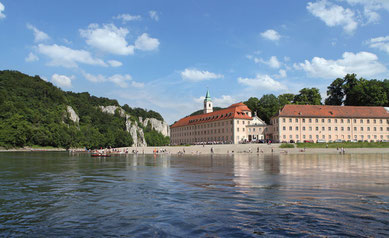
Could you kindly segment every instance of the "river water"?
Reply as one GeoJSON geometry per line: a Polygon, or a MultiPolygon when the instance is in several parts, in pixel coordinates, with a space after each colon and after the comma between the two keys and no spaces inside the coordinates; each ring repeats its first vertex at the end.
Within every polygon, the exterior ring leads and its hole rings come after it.
{"type": "Polygon", "coordinates": [[[183,156],[167,155],[138,155],[116,156],[109,158],[91,158],[86,154],[70,155],[66,153],[0,153],[0,236],[57,237],[100,237],[105,236],[146,237],[217,237],[304,236],[308,237],[327,236],[389,237],[389,154],[307,155],[238,155],[233,156],[187,155],[183,156]]]}

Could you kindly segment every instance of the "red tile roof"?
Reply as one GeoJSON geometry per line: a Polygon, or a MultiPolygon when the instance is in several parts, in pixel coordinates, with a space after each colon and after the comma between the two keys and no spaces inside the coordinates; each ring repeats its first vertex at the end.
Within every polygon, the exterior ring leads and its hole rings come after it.
{"type": "Polygon", "coordinates": [[[389,118],[389,114],[387,110],[383,107],[359,106],[337,106],[315,105],[285,105],[284,108],[275,116],[292,117],[312,117],[349,118],[389,118]]]}
{"type": "Polygon", "coordinates": [[[246,114],[247,110],[251,112],[249,108],[244,104],[240,102],[240,103],[233,104],[227,108],[216,111],[210,113],[191,116],[187,116],[187,117],[181,119],[172,125],[171,128],[179,127],[184,126],[190,125],[194,125],[216,121],[219,121],[227,119],[251,119],[253,118],[246,114]]]}

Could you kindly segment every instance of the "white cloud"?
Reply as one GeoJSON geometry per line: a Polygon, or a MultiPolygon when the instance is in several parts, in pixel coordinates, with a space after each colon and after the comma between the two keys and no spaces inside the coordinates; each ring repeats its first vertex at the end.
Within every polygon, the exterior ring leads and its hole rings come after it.
{"type": "Polygon", "coordinates": [[[80,63],[92,65],[107,66],[103,60],[96,58],[92,57],[88,51],[82,50],[74,50],[65,46],[56,45],[56,44],[51,45],[39,44],[37,47],[38,52],[50,58],[49,65],[54,66],[61,66],[70,68],[73,67],[78,67],[78,63],[80,63]]]}
{"type": "Polygon", "coordinates": [[[146,51],[150,51],[158,49],[159,45],[160,44],[158,39],[149,37],[147,33],[144,33],[140,36],[139,36],[135,42],[135,48],[141,50],[146,51]]]}
{"type": "Polygon", "coordinates": [[[281,67],[281,63],[278,60],[276,56],[271,56],[268,61],[264,60],[261,58],[254,58],[254,62],[257,63],[262,63],[267,65],[272,68],[279,68],[281,67]]]}
{"type": "Polygon", "coordinates": [[[150,12],[149,10],[149,15],[152,20],[159,21],[159,16],[157,12],[153,10],[151,10],[150,12]]]}
{"type": "Polygon", "coordinates": [[[308,3],[307,8],[308,11],[315,16],[321,19],[327,26],[331,27],[338,26],[342,26],[345,32],[349,33],[349,34],[354,32],[358,26],[358,24],[355,20],[354,13],[351,9],[345,9],[341,6],[331,3],[326,0],[321,0],[314,3],[310,2],[308,3]]]}
{"type": "Polygon", "coordinates": [[[387,68],[382,64],[378,60],[378,58],[375,54],[367,52],[360,52],[355,54],[350,52],[344,52],[341,59],[335,60],[329,60],[322,58],[318,57],[314,57],[311,62],[306,59],[304,63],[294,64],[295,69],[303,70],[309,75],[313,77],[328,79],[333,79],[339,77],[343,77],[349,73],[355,73],[363,77],[372,77],[378,75],[382,73],[387,72],[387,68]]]}
{"type": "Polygon", "coordinates": [[[53,74],[51,78],[51,80],[52,82],[60,87],[67,88],[71,88],[72,86],[72,81],[74,78],[74,76],[69,77],[64,75],[53,74]]]}
{"type": "Polygon", "coordinates": [[[87,73],[83,72],[84,77],[89,81],[96,83],[103,82],[111,82],[117,85],[122,88],[126,88],[128,87],[128,83],[130,83],[132,87],[139,88],[145,87],[144,86],[144,84],[140,82],[136,82],[132,79],[131,75],[127,74],[124,75],[116,74],[109,77],[106,77],[100,74],[98,75],[94,75],[87,73]]]}
{"type": "Polygon", "coordinates": [[[214,103],[215,106],[222,107],[226,107],[231,105],[237,102],[232,96],[228,95],[223,95],[219,98],[214,98],[212,99],[214,103]]]}
{"type": "Polygon", "coordinates": [[[113,60],[109,60],[108,63],[113,67],[118,67],[122,66],[122,63],[119,61],[113,60]]]}
{"type": "Polygon", "coordinates": [[[39,30],[34,26],[28,23],[27,26],[28,29],[33,31],[34,35],[34,41],[37,42],[45,41],[51,38],[46,34],[46,33],[39,30]]]}
{"type": "Polygon", "coordinates": [[[376,48],[389,54],[389,36],[385,36],[387,37],[381,37],[373,38],[366,42],[368,43],[371,48],[376,48]]]}
{"type": "Polygon", "coordinates": [[[383,9],[389,11],[389,1],[387,0],[346,0],[349,4],[354,5],[358,4],[362,5],[364,9],[363,10],[364,15],[367,19],[368,23],[374,23],[379,21],[380,19],[380,15],[376,12],[379,10],[383,9]]]}
{"type": "Polygon", "coordinates": [[[134,46],[128,44],[125,38],[128,33],[128,29],[122,27],[118,28],[112,24],[106,24],[101,27],[97,24],[90,24],[86,30],[80,29],[80,35],[86,39],[86,43],[91,46],[104,52],[120,55],[130,55],[134,54],[134,46]]]}
{"type": "Polygon", "coordinates": [[[29,54],[25,59],[26,62],[34,62],[39,60],[38,56],[37,56],[31,52],[29,54]]]}
{"type": "Polygon", "coordinates": [[[220,74],[216,74],[208,71],[202,71],[195,69],[188,69],[188,68],[181,72],[181,76],[183,80],[191,81],[194,82],[198,82],[200,81],[214,79],[223,78],[224,76],[220,74]]]}
{"type": "Polygon", "coordinates": [[[121,19],[123,23],[124,22],[133,21],[138,21],[142,19],[143,18],[139,15],[122,14],[119,15],[115,17],[112,18],[117,19],[121,19]]]}
{"type": "Polygon", "coordinates": [[[280,69],[279,72],[279,74],[273,76],[276,78],[286,78],[287,77],[287,73],[286,70],[282,69],[280,69]]]}
{"type": "Polygon", "coordinates": [[[278,41],[280,38],[281,37],[279,33],[276,31],[272,29],[268,29],[270,30],[266,30],[266,31],[261,33],[261,36],[266,39],[273,41],[278,41]]]}
{"type": "Polygon", "coordinates": [[[267,89],[273,91],[278,91],[287,90],[286,86],[275,80],[268,75],[265,75],[257,74],[255,78],[243,78],[239,77],[238,79],[238,83],[242,84],[254,89],[267,89]]]}
{"type": "Polygon", "coordinates": [[[3,12],[5,9],[4,5],[0,2],[0,19],[2,19],[6,17],[5,13],[4,15],[3,12]]]}

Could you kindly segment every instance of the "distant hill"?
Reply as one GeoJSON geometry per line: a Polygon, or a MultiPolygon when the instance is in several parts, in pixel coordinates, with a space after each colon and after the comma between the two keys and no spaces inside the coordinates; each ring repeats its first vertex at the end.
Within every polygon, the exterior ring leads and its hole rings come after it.
{"type": "Polygon", "coordinates": [[[117,100],[92,96],[86,92],[82,93],[66,92],[43,80],[38,76],[32,77],[17,71],[0,71],[0,147],[19,147],[37,145],[67,148],[74,147],[85,147],[90,148],[131,146],[136,138],[143,136],[143,140],[150,140],[149,145],[161,145],[169,143],[169,138],[154,130],[149,124],[143,125],[140,119],[153,118],[163,121],[162,117],[159,113],[138,108],[132,108],[128,105],[120,106],[117,100]],[[102,107],[113,106],[116,110],[111,113],[103,112],[102,107]],[[131,126],[136,128],[130,133],[131,126]]]}

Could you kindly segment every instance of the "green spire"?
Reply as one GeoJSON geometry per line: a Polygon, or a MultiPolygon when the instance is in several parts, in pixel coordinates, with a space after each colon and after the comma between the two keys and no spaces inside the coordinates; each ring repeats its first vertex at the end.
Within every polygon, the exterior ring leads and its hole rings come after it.
{"type": "Polygon", "coordinates": [[[206,98],[205,96],[205,101],[212,101],[210,95],[209,91],[207,88],[206,98]]]}

